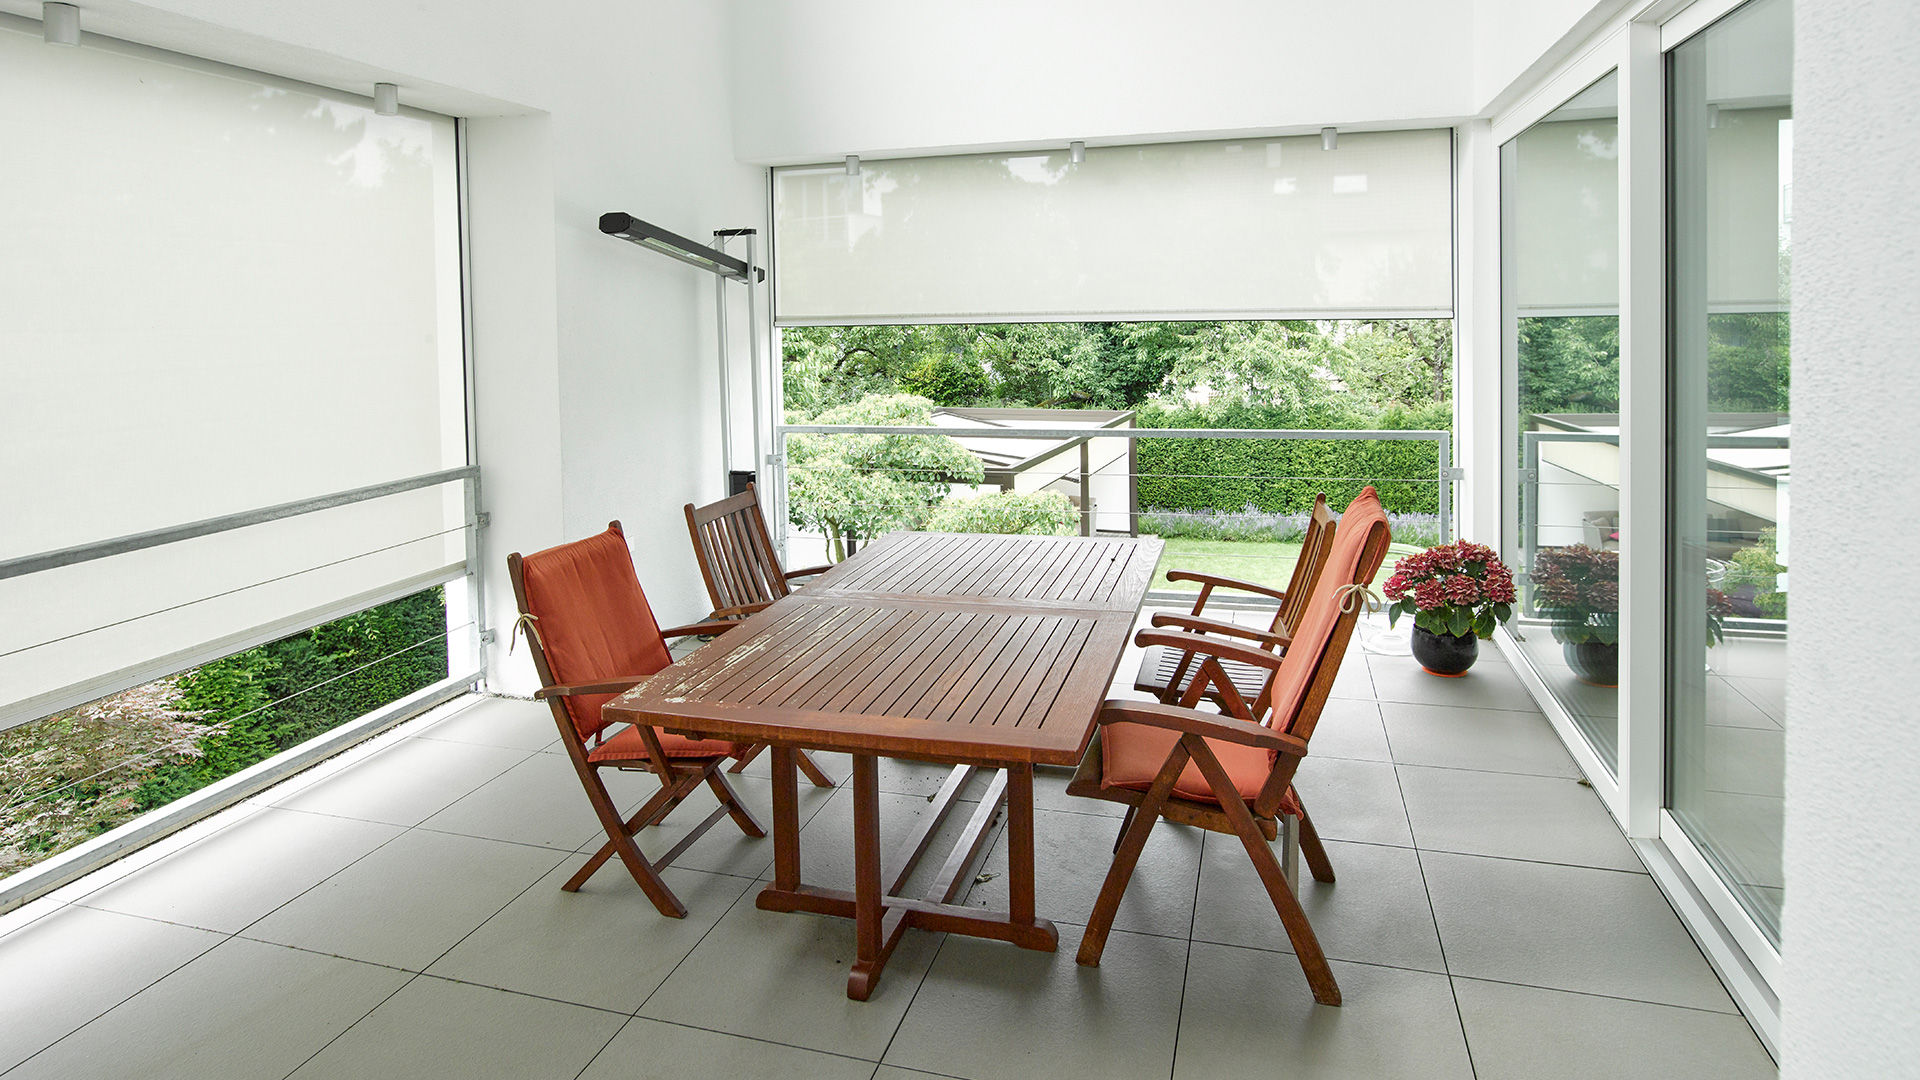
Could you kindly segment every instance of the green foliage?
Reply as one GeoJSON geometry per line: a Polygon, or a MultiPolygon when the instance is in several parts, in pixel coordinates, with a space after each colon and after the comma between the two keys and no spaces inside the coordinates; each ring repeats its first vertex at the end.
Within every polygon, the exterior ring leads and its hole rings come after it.
{"type": "Polygon", "coordinates": [[[1059,493],[1001,491],[944,502],[932,510],[924,527],[934,531],[970,533],[1068,535],[1075,531],[1077,515],[1069,498],[1059,493]]]}
{"type": "MultiPolygon", "coordinates": [[[[1142,507],[1177,511],[1258,509],[1283,513],[1310,510],[1315,494],[1324,492],[1333,506],[1343,507],[1368,483],[1375,485],[1385,509],[1398,513],[1436,513],[1438,509],[1437,448],[1433,442],[1418,441],[1143,439],[1138,443],[1139,497],[1142,507]]],[[[1451,424],[1450,409],[1436,405],[1419,410],[1392,409],[1374,415],[1328,406],[1298,410],[1246,407],[1141,410],[1138,420],[1140,427],[1329,429],[1370,428],[1389,430],[1447,429],[1451,424]]]]}
{"type": "MultiPolygon", "coordinates": [[[[946,436],[857,434],[853,435],[793,435],[787,441],[790,519],[795,525],[826,534],[836,560],[845,558],[845,539],[870,539],[892,530],[917,527],[932,506],[946,497],[954,483],[980,483],[985,474],[979,459],[946,436]]],[[[931,426],[933,404],[925,398],[895,394],[868,396],[855,403],[828,409],[813,420],[819,424],[931,426]]]]}
{"type": "Polygon", "coordinates": [[[1761,312],[1757,313],[1717,313],[1708,315],[1708,411],[1713,412],[1789,412],[1790,376],[1789,318],[1786,313],[1761,312]]]}
{"type": "Polygon", "coordinates": [[[158,765],[131,796],[139,811],[156,808],[441,679],[447,675],[444,594],[436,588],[318,626],[306,632],[215,661],[179,677],[180,707],[197,714],[196,721],[207,729],[195,758],[158,765]]]}
{"type": "Polygon", "coordinates": [[[1619,319],[1611,316],[1530,317],[1518,320],[1519,409],[1525,413],[1613,413],[1619,410],[1619,319]]]}
{"type": "Polygon", "coordinates": [[[1754,587],[1753,602],[1766,617],[1778,619],[1787,618],[1788,595],[1777,591],[1777,576],[1788,569],[1777,560],[1777,528],[1764,528],[1761,533],[1759,543],[1740,549],[1733,554],[1724,584],[1730,587],[1749,585],[1754,587]]]}

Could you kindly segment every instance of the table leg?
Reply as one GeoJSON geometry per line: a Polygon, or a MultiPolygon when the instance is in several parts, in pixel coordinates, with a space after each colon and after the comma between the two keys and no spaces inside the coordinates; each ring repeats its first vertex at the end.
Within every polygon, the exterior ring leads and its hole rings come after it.
{"type": "Polygon", "coordinates": [[[883,938],[884,901],[881,890],[881,860],[879,828],[877,760],[873,755],[855,755],[853,759],[856,961],[848,981],[848,996],[856,1000],[867,1000],[886,960],[883,938]]]}
{"type": "Polygon", "coordinates": [[[1017,764],[1007,767],[1007,826],[1009,861],[1010,920],[1016,925],[1031,926],[1035,920],[1035,868],[1033,774],[1031,764],[1017,764]]]}
{"type": "Polygon", "coordinates": [[[775,886],[789,891],[800,884],[800,866],[796,755],[792,747],[776,745],[771,748],[773,827],[775,847],[775,886]]]}

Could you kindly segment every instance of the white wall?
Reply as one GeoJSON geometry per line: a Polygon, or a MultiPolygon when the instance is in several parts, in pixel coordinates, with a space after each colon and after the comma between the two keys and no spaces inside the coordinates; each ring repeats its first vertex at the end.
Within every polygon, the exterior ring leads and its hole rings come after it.
{"type": "Polygon", "coordinates": [[[1627,5],[1623,0],[1472,0],[1470,17],[1473,37],[1471,53],[1472,71],[1471,89],[1472,111],[1496,111],[1510,102],[1508,90],[1517,84],[1524,86],[1565,58],[1580,41],[1627,5]]]}
{"type": "Polygon", "coordinates": [[[1043,4],[1005,0],[944,4],[890,0],[730,0],[735,68],[734,151],[743,162],[788,163],[969,148],[1014,148],[1071,141],[1128,142],[1197,135],[1318,129],[1321,125],[1435,126],[1471,112],[1469,0],[1379,0],[1346,4],[1290,0],[1065,0],[1043,4]]]}
{"type": "Polygon", "coordinates": [[[1920,292],[1920,205],[1911,196],[1920,158],[1911,104],[1920,97],[1920,8],[1902,0],[1824,0],[1796,4],[1793,300],[1794,510],[1793,631],[1789,646],[1785,867],[1783,1075],[1791,1079],[1912,1076],[1920,1049],[1912,1014],[1920,997],[1920,832],[1920,713],[1913,704],[1917,666],[1905,603],[1910,590],[1861,588],[1861,569],[1904,558],[1920,526],[1920,368],[1913,363],[1912,325],[1920,292]]]}
{"type": "MultiPolygon", "coordinates": [[[[469,127],[474,351],[486,500],[494,522],[483,553],[495,583],[488,601],[503,656],[512,610],[503,557],[596,530],[616,516],[629,526],[642,579],[664,622],[690,621],[707,609],[678,508],[720,495],[713,397],[712,278],[596,232],[599,213],[622,209],[697,238],[720,226],[764,226],[764,172],[732,161],[726,88],[714,75],[727,32],[724,10],[701,0],[583,0],[560,8],[500,0],[423,0],[402,5],[370,0],[262,4],[251,0],[93,0],[82,5],[86,29],[364,93],[376,79],[397,82],[404,102],[482,120],[469,127]]],[[[532,674],[521,649],[492,680],[496,688],[527,691],[532,674]]],[[[38,3],[0,0],[0,8],[38,17],[38,3]]]]}

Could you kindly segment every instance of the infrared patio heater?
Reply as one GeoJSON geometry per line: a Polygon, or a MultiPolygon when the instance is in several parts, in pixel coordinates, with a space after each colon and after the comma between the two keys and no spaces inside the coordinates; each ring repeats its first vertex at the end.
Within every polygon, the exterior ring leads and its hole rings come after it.
{"type": "MultiPolygon", "coordinates": [[[[624,212],[607,212],[598,219],[600,232],[660,253],[714,275],[719,399],[721,415],[722,459],[727,495],[739,494],[753,480],[764,458],[762,439],[765,392],[757,289],[766,281],[766,271],[756,263],[756,230],[749,228],[715,229],[711,247],[624,212]],[[728,324],[728,286],[729,282],[745,286],[749,349],[753,450],[748,469],[735,469],[731,399],[733,372],[728,324]],[[744,238],[744,258],[729,254],[725,247],[736,238],[744,238]]],[[[784,505],[769,510],[784,514],[784,505]]]]}

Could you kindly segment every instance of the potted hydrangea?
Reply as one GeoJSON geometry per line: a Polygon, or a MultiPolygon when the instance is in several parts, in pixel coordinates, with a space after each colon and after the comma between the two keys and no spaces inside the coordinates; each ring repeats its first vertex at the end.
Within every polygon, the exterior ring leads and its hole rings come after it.
{"type": "Polygon", "coordinates": [[[1403,614],[1414,618],[1411,642],[1413,656],[1428,673],[1449,677],[1462,676],[1477,659],[1479,638],[1490,638],[1496,626],[1510,618],[1515,597],[1514,576],[1490,547],[1463,541],[1434,547],[1399,560],[1383,588],[1391,625],[1403,614]]]}
{"type": "MultiPolygon", "coordinates": [[[[1593,686],[1612,687],[1618,684],[1619,620],[1619,553],[1578,544],[1538,551],[1529,577],[1533,587],[1533,607],[1548,621],[1554,638],[1562,644],[1563,657],[1577,678],[1593,686]]],[[[1707,645],[1719,644],[1724,635],[1724,620],[1734,611],[1731,600],[1721,589],[1707,588],[1705,605],[1707,645]]]]}

